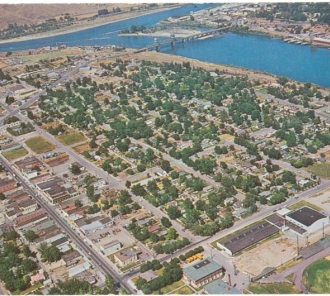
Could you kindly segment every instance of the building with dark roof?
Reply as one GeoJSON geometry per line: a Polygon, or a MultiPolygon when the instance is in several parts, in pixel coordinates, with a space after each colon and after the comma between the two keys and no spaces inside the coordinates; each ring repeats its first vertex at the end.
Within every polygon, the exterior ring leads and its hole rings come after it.
{"type": "MultiPolygon", "coordinates": [[[[308,234],[316,231],[329,224],[329,217],[309,207],[305,206],[303,207],[293,211],[286,215],[286,220],[299,227],[305,230],[308,234]]],[[[305,233],[297,232],[300,236],[301,235],[305,233]]]]}
{"type": "Polygon", "coordinates": [[[0,193],[3,193],[11,190],[17,187],[16,181],[13,179],[5,178],[7,179],[0,179],[0,193]]]}
{"type": "Polygon", "coordinates": [[[273,225],[266,221],[261,222],[256,224],[235,234],[228,237],[217,242],[217,246],[225,251],[231,255],[233,255],[241,251],[250,246],[255,244],[264,239],[280,231],[280,229],[274,225],[273,225]]]}
{"type": "Polygon", "coordinates": [[[223,274],[224,270],[223,266],[222,266],[217,263],[212,259],[208,257],[204,259],[187,267],[183,269],[183,279],[188,283],[195,287],[199,287],[206,284],[211,281],[219,277],[223,274]]]}
{"type": "Polygon", "coordinates": [[[28,157],[26,158],[18,161],[13,164],[20,170],[20,171],[26,168],[29,168],[38,167],[42,165],[42,162],[36,157],[28,157]]]}
{"type": "Polygon", "coordinates": [[[71,266],[77,263],[82,257],[82,255],[76,250],[74,250],[69,253],[64,255],[63,255],[61,259],[65,266],[71,266]]]}

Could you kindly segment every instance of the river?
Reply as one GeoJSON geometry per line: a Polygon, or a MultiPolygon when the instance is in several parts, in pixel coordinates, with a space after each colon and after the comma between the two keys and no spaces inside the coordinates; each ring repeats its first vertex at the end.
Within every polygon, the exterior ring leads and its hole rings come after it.
{"type": "MultiPolygon", "coordinates": [[[[322,48],[313,48],[309,46],[305,46],[285,43],[278,39],[273,39],[269,37],[250,35],[243,35],[228,33],[218,37],[192,41],[185,44],[178,44],[174,49],[169,45],[161,47],[161,51],[166,53],[173,54],[219,64],[223,64],[247,68],[271,73],[276,75],[285,76],[303,82],[311,82],[326,87],[330,87],[330,50],[322,48]]],[[[191,11],[195,11],[212,6],[209,4],[203,4],[199,5],[191,4],[182,7],[105,25],[77,32],[50,37],[19,42],[13,42],[4,44],[0,44],[0,52],[4,52],[38,48],[50,45],[63,44],[69,46],[82,45],[80,46],[93,45],[114,45],[132,48],[142,48],[153,43],[153,37],[137,37],[133,36],[121,37],[118,36],[118,31],[126,28],[130,28],[131,25],[151,27],[155,25],[161,20],[173,15],[182,15],[187,14],[191,11]]]]}

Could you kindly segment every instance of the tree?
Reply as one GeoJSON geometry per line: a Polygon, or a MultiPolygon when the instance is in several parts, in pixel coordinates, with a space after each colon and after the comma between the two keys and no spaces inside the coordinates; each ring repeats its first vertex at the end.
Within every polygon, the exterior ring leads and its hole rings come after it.
{"type": "Polygon", "coordinates": [[[118,292],[118,290],[117,292],[115,282],[113,278],[109,273],[107,276],[106,274],[106,278],[105,282],[107,289],[108,287],[109,293],[110,294],[116,294],[117,296],[118,292]]]}
{"type": "Polygon", "coordinates": [[[24,235],[27,240],[31,243],[32,242],[39,237],[33,230],[27,230],[25,234],[24,235]]]}
{"type": "Polygon", "coordinates": [[[2,193],[0,193],[0,200],[5,200],[6,198],[6,196],[2,193]]]}
{"type": "Polygon", "coordinates": [[[81,169],[80,168],[77,164],[73,163],[71,166],[70,171],[75,175],[79,175],[81,173],[81,169]]]}
{"type": "Polygon", "coordinates": [[[143,286],[147,284],[147,281],[143,278],[142,278],[139,276],[135,284],[138,290],[141,290],[143,286]]]}
{"type": "Polygon", "coordinates": [[[116,210],[112,210],[111,209],[110,214],[112,218],[118,216],[119,214],[120,213],[116,210]]]}
{"type": "Polygon", "coordinates": [[[164,159],[161,163],[161,168],[168,173],[172,170],[172,168],[169,161],[165,160],[164,159]]]}
{"type": "Polygon", "coordinates": [[[83,206],[82,202],[78,199],[76,200],[75,201],[75,207],[77,207],[78,208],[83,206]]]}
{"type": "Polygon", "coordinates": [[[94,197],[94,192],[95,188],[94,190],[94,185],[89,185],[86,190],[86,194],[89,199],[93,199],[94,197]]]}
{"type": "Polygon", "coordinates": [[[177,219],[177,218],[181,217],[181,213],[177,206],[169,206],[167,210],[167,213],[170,219],[173,220],[177,219]]]}
{"type": "Polygon", "coordinates": [[[26,259],[24,259],[21,263],[21,267],[24,273],[28,273],[33,271],[37,269],[38,267],[38,266],[35,261],[32,260],[28,258],[26,259]]]}
{"type": "Polygon", "coordinates": [[[174,240],[176,239],[178,235],[176,230],[173,228],[169,228],[167,234],[167,235],[168,240],[174,240]]]}
{"type": "Polygon", "coordinates": [[[147,192],[146,191],[142,186],[143,185],[137,184],[133,186],[132,186],[131,190],[134,195],[141,196],[145,196],[147,192]]]}
{"type": "Polygon", "coordinates": [[[2,235],[6,241],[12,240],[14,241],[18,238],[20,237],[18,233],[14,230],[10,231],[8,231],[3,233],[2,235]]]}
{"type": "Polygon", "coordinates": [[[168,218],[164,216],[161,218],[161,223],[164,227],[168,228],[172,226],[172,224],[168,218]]]}

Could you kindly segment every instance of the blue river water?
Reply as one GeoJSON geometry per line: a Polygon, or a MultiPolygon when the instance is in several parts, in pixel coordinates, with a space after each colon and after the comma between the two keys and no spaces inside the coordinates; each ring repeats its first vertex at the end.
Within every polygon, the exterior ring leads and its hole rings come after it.
{"type": "MultiPolygon", "coordinates": [[[[183,56],[213,63],[237,66],[271,73],[276,75],[285,76],[303,82],[311,82],[326,87],[330,87],[330,50],[323,48],[313,48],[309,46],[305,46],[285,43],[278,39],[273,39],[268,37],[249,35],[242,35],[230,33],[226,33],[218,37],[192,41],[185,44],[178,43],[174,49],[169,45],[165,45],[161,47],[161,52],[183,56]]],[[[81,45],[79,46],[94,45],[115,45],[130,48],[142,48],[153,43],[153,37],[122,37],[118,36],[118,31],[123,29],[128,28],[132,25],[149,27],[154,26],[160,21],[172,15],[182,15],[187,14],[191,11],[197,11],[211,6],[211,4],[190,4],[182,7],[105,25],[77,32],[50,37],[19,42],[13,42],[4,44],[0,44],[0,52],[4,52],[28,49],[34,49],[49,45],[53,46],[63,44],[70,46],[81,45]]]]}

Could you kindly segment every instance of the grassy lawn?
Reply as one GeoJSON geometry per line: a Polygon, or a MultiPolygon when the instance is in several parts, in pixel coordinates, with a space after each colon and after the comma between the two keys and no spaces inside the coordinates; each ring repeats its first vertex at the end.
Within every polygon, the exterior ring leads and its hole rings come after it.
{"type": "Polygon", "coordinates": [[[179,288],[181,289],[176,290],[170,294],[186,295],[190,295],[195,293],[194,292],[189,286],[185,286],[183,287],[179,288]]]}
{"type": "Polygon", "coordinates": [[[42,286],[44,285],[41,283],[37,283],[39,284],[34,285],[27,289],[23,291],[19,291],[19,290],[12,293],[14,295],[26,295],[31,292],[37,289],[42,286]]]}
{"type": "Polygon", "coordinates": [[[283,283],[278,282],[274,283],[266,283],[260,284],[254,283],[250,285],[249,284],[248,290],[252,292],[254,294],[299,294],[299,292],[295,286],[290,283],[283,283]]]}
{"type": "Polygon", "coordinates": [[[56,146],[44,138],[40,136],[38,136],[25,141],[25,144],[34,152],[38,154],[46,153],[47,152],[51,151],[56,148],[56,146]]]}
{"type": "Polygon", "coordinates": [[[320,211],[323,209],[319,207],[311,203],[310,203],[307,201],[301,200],[303,201],[300,201],[292,205],[287,207],[290,210],[294,210],[301,207],[305,206],[309,206],[309,207],[318,211],[320,211]]]}
{"type": "Polygon", "coordinates": [[[137,281],[139,277],[139,276],[132,278],[131,280],[135,285],[137,281]]]}
{"type": "Polygon", "coordinates": [[[330,163],[326,163],[328,162],[324,163],[317,163],[313,165],[308,167],[307,170],[310,173],[325,179],[330,179],[330,163]]]}
{"type": "MultiPolygon", "coordinates": [[[[176,289],[183,286],[184,284],[185,283],[181,280],[178,281],[173,283],[173,284],[166,286],[165,287],[161,289],[161,293],[163,294],[167,294],[176,289]]],[[[152,294],[157,294],[157,295],[159,294],[158,291],[156,291],[152,294]]]]}
{"type": "Polygon", "coordinates": [[[305,285],[311,293],[316,294],[328,294],[330,290],[330,261],[324,258],[321,259],[313,263],[306,268],[303,275],[303,281],[305,285]]]}
{"type": "Polygon", "coordinates": [[[25,148],[21,147],[22,148],[15,149],[10,151],[4,152],[2,154],[8,161],[15,160],[13,159],[19,158],[27,154],[28,154],[28,152],[25,148]]]}
{"type": "Polygon", "coordinates": [[[56,137],[62,144],[67,145],[71,145],[86,140],[86,139],[83,134],[80,133],[75,131],[71,131],[73,132],[66,133],[56,137]]]}
{"type": "Polygon", "coordinates": [[[163,274],[163,270],[166,268],[162,267],[161,269],[155,271],[158,276],[161,276],[163,274]]]}
{"type": "Polygon", "coordinates": [[[135,267],[140,265],[141,264],[136,262],[134,263],[133,263],[129,265],[127,265],[127,266],[120,269],[123,273],[124,273],[135,267]]]}

